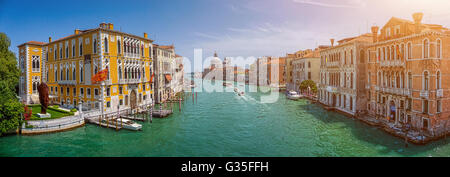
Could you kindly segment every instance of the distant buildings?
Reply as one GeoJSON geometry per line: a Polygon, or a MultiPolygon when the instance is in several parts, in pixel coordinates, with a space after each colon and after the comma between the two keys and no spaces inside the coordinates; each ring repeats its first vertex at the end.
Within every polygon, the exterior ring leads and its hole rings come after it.
{"type": "Polygon", "coordinates": [[[296,58],[292,60],[292,80],[291,87],[293,84],[293,88],[290,89],[299,92],[300,90],[299,88],[301,83],[306,80],[310,80],[314,81],[314,83],[318,84],[319,82],[320,64],[320,48],[317,48],[313,51],[308,50],[309,52],[299,58],[296,58]]]}

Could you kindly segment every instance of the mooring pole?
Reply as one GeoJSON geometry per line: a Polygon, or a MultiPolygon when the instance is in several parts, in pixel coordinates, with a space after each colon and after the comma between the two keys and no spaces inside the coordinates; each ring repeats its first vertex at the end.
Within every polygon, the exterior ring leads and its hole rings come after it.
{"type": "Polygon", "coordinates": [[[181,97],[179,100],[179,112],[181,112],[181,97]]]}
{"type": "Polygon", "coordinates": [[[198,103],[197,94],[197,92],[195,92],[196,97],[196,101],[194,102],[198,103]]]}

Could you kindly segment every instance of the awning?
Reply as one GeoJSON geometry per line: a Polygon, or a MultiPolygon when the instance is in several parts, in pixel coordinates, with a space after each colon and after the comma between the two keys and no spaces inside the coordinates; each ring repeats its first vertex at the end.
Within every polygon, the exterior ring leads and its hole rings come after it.
{"type": "Polygon", "coordinates": [[[165,77],[167,81],[171,81],[172,79],[171,75],[170,74],[166,74],[165,77]]]}

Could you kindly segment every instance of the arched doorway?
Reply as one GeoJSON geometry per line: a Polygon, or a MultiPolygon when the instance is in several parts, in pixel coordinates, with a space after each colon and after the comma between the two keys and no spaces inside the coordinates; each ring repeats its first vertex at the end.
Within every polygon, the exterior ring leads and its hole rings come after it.
{"type": "Polygon", "coordinates": [[[390,101],[389,106],[389,121],[392,122],[396,122],[396,110],[395,103],[394,101],[390,101]]]}
{"type": "Polygon", "coordinates": [[[137,102],[136,96],[137,98],[136,91],[134,90],[132,90],[130,94],[130,105],[131,109],[135,109],[136,107],[136,100],[137,102]]]}

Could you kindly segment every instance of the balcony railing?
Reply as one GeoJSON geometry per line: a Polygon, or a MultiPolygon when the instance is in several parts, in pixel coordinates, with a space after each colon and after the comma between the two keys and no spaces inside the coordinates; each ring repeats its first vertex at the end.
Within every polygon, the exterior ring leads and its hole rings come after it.
{"type": "Polygon", "coordinates": [[[145,78],[140,78],[142,79],[119,79],[119,84],[131,84],[140,83],[145,81],[145,78]]]}
{"type": "Polygon", "coordinates": [[[436,93],[436,97],[443,97],[443,89],[437,89],[436,93]]]}
{"type": "Polygon", "coordinates": [[[76,80],[61,80],[57,82],[59,85],[76,85],[76,83],[77,85],[76,80]]]}
{"type": "Polygon", "coordinates": [[[32,72],[40,72],[40,68],[32,68],[32,72]]]}
{"type": "Polygon", "coordinates": [[[422,90],[420,93],[420,97],[428,98],[429,94],[429,91],[425,90],[422,90]]]}
{"type": "Polygon", "coordinates": [[[411,94],[411,90],[409,89],[404,89],[403,91],[403,95],[408,96],[412,95],[411,94]]]}

